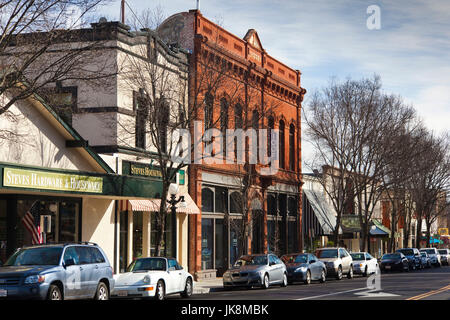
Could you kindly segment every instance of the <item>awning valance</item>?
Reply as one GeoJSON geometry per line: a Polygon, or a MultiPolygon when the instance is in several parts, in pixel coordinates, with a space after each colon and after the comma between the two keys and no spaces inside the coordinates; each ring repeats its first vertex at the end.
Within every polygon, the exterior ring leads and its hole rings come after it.
{"type": "Polygon", "coordinates": [[[379,221],[375,219],[372,220],[373,225],[370,229],[369,233],[370,233],[371,236],[388,236],[391,234],[391,230],[385,226],[379,221]],[[374,227],[376,228],[371,228],[374,227]]]}
{"type": "MultiPolygon", "coordinates": [[[[125,200],[121,201],[120,210],[123,211],[133,211],[154,212],[158,212],[160,208],[161,203],[161,199],[141,199],[137,200],[133,199],[134,200],[125,200]]],[[[176,206],[176,213],[193,214],[199,214],[200,210],[189,194],[185,193],[181,193],[176,195],[177,200],[181,196],[183,196],[186,204],[184,207],[179,205],[181,204],[179,202],[176,206]]],[[[167,209],[170,209],[167,203],[167,209]]]]}

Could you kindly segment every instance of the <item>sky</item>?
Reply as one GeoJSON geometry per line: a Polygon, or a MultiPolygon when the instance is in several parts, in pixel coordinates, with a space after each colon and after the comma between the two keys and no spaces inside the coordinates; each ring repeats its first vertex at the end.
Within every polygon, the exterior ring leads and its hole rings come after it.
{"type": "MultiPolygon", "coordinates": [[[[365,0],[248,0],[244,1],[232,0],[201,0],[199,8],[205,17],[213,21],[220,21],[223,27],[239,37],[243,37],[249,29],[256,29],[264,48],[269,54],[289,66],[302,72],[302,86],[310,93],[319,90],[327,85],[332,77],[342,80],[347,78],[358,79],[376,74],[380,75],[384,92],[401,95],[405,102],[414,106],[428,128],[439,134],[449,129],[450,125],[450,0],[391,0],[387,1],[365,0]],[[370,27],[376,14],[373,10],[368,11],[368,6],[376,5],[379,9],[379,28],[374,29],[370,27]]],[[[146,9],[160,5],[168,16],[178,12],[187,11],[196,7],[196,0],[126,0],[136,14],[146,9]]],[[[106,7],[101,9],[101,14],[109,20],[119,20],[120,12],[120,0],[116,0],[106,7]]],[[[303,159],[307,161],[313,154],[312,147],[303,139],[303,159]]],[[[307,93],[303,105],[307,106],[309,97],[307,93]]],[[[126,16],[132,14],[127,6],[126,16]]]]}

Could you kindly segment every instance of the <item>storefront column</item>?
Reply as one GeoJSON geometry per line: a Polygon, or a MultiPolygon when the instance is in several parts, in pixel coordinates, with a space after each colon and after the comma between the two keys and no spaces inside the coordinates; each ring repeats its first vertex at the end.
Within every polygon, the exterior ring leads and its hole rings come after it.
{"type": "Polygon", "coordinates": [[[150,252],[151,244],[150,246],[151,236],[151,213],[149,212],[143,212],[143,235],[142,252],[142,256],[145,257],[150,257],[150,252]]]}
{"type": "Polygon", "coordinates": [[[128,243],[127,254],[128,252],[127,259],[127,267],[133,260],[133,236],[134,232],[133,223],[133,211],[129,210],[131,211],[128,211],[128,243]]]}

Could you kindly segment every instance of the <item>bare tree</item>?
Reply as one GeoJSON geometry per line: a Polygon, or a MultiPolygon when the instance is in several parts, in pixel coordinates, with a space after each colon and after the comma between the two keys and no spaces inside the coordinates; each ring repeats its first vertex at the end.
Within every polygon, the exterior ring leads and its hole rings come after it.
{"type": "MultiPolygon", "coordinates": [[[[9,99],[0,101],[0,116],[5,116],[11,106],[17,101],[28,97],[44,88],[67,80],[100,81],[115,73],[115,69],[98,61],[96,68],[92,68],[91,61],[95,56],[95,51],[103,47],[103,41],[95,41],[92,33],[86,33],[81,27],[87,23],[90,17],[101,4],[108,2],[108,0],[7,0],[0,2],[0,96],[14,89],[14,94],[10,95],[9,99]]],[[[0,132],[0,138],[11,138],[11,132],[0,132]]]]}

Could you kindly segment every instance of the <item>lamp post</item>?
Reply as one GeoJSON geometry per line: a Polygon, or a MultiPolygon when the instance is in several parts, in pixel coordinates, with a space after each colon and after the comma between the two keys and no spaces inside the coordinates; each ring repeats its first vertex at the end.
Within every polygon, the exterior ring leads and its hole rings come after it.
{"type": "Polygon", "coordinates": [[[177,200],[176,196],[179,188],[178,185],[179,184],[171,183],[169,187],[169,189],[170,199],[166,201],[170,206],[171,213],[172,215],[171,220],[172,218],[172,252],[173,258],[177,259],[177,229],[176,208],[177,210],[176,204],[180,203],[179,207],[186,207],[186,203],[184,197],[185,196],[179,196],[177,200]]]}

